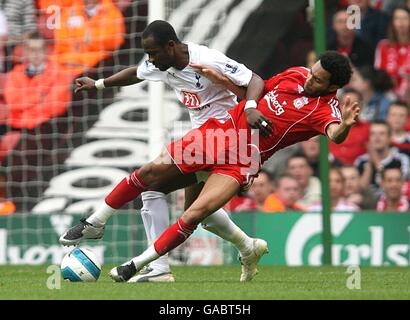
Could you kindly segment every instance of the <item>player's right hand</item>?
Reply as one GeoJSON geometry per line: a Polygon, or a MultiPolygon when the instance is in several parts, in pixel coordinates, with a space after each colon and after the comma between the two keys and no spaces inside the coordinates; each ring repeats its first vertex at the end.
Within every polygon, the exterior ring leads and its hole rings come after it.
{"type": "Polygon", "coordinates": [[[245,111],[248,124],[250,128],[254,129],[258,129],[262,136],[267,137],[271,135],[273,131],[272,128],[272,121],[266,118],[265,117],[259,110],[252,108],[245,111]]]}
{"type": "Polygon", "coordinates": [[[80,77],[82,78],[77,78],[75,81],[76,89],[75,87],[74,93],[76,93],[82,91],[86,91],[90,90],[95,89],[95,80],[92,79],[88,77],[80,77]]]}

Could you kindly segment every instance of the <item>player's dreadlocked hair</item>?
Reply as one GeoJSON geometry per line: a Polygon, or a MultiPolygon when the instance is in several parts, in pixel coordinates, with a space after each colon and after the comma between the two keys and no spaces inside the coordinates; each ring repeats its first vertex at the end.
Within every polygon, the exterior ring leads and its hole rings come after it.
{"type": "Polygon", "coordinates": [[[322,67],[331,74],[330,80],[330,84],[338,85],[341,88],[347,84],[350,80],[352,73],[352,68],[349,59],[345,56],[341,54],[336,51],[327,51],[322,53],[319,59],[322,67]]]}
{"type": "Polygon", "coordinates": [[[177,43],[180,43],[180,40],[178,38],[174,29],[168,22],[161,20],[155,20],[147,26],[143,32],[142,37],[144,39],[150,36],[152,36],[157,44],[161,46],[167,45],[168,41],[172,40],[177,43]]]}

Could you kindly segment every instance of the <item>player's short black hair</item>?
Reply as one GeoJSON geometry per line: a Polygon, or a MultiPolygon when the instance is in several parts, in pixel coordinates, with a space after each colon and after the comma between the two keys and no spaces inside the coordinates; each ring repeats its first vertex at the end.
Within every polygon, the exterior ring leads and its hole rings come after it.
{"type": "Polygon", "coordinates": [[[345,56],[336,51],[330,51],[326,51],[320,55],[319,59],[322,67],[331,74],[330,81],[330,85],[336,85],[341,88],[347,84],[350,80],[352,73],[352,68],[348,57],[345,56]]]}
{"type": "Polygon", "coordinates": [[[161,20],[155,20],[148,25],[145,29],[142,34],[142,38],[144,39],[148,37],[152,36],[158,45],[163,46],[167,44],[171,40],[177,43],[181,43],[180,42],[172,25],[165,21],[161,20]]]}

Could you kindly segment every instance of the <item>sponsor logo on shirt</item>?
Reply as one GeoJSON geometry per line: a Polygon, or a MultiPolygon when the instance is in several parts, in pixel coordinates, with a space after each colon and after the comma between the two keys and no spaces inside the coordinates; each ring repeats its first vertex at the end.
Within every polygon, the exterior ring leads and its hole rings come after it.
{"type": "MultiPolygon", "coordinates": [[[[276,95],[276,90],[275,90],[267,93],[264,98],[267,102],[267,104],[270,110],[278,116],[284,113],[285,111],[284,107],[283,107],[277,99],[278,95],[277,93],[276,95]]],[[[286,105],[287,104],[285,100],[282,105],[286,105]]]]}
{"type": "Polygon", "coordinates": [[[190,111],[193,111],[198,112],[205,109],[209,108],[212,106],[209,104],[207,104],[199,107],[189,108],[190,111]]]}
{"type": "Polygon", "coordinates": [[[308,104],[309,102],[308,98],[304,96],[303,97],[295,99],[293,102],[294,107],[299,110],[300,109],[304,106],[308,104]]]}
{"type": "Polygon", "coordinates": [[[200,106],[201,102],[197,94],[189,92],[184,91],[180,91],[183,96],[183,104],[189,108],[195,108],[199,106],[200,106]]]}
{"type": "Polygon", "coordinates": [[[234,65],[227,63],[225,66],[225,72],[233,74],[235,74],[239,69],[238,65],[234,65]]]}

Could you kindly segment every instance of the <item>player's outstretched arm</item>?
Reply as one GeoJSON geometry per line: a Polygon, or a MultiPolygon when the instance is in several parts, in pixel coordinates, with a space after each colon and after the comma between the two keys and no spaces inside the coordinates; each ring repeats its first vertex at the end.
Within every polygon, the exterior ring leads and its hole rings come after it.
{"type": "Polygon", "coordinates": [[[76,93],[82,91],[87,91],[97,89],[102,89],[107,87],[126,86],[138,83],[144,81],[138,78],[137,77],[137,66],[133,67],[129,67],[105,79],[94,80],[88,77],[84,77],[78,78],[75,81],[76,88],[74,92],[76,93]]]}
{"type": "Polygon", "coordinates": [[[191,64],[190,66],[196,69],[197,72],[206,77],[214,83],[222,85],[240,98],[246,98],[248,101],[245,107],[247,120],[247,121],[251,129],[258,129],[263,136],[269,136],[272,132],[272,122],[264,116],[260,111],[256,109],[258,100],[262,97],[264,90],[264,82],[257,74],[253,73],[252,78],[247,88],[239,86],[232,82],[229,78],[215,70],[206,66],[198,64],[191,64]]]}
{"type": "Polygon", "coordinates": [[[359,115],[360,109],[358,102],[351,102],[349,97],[347,97],[344,104],[341,109],[342,109],[342,120],[340,124],[332,123],[327,127],[326,132],[327,136],[334,142],[338,144],[342,143],[348,135],[351,126],[355,124],[357,120],[359,115]]]}
{"type": "Polygon", "coordinates": [[[198,64],[190,64],[191,67],[195,69],[200,74],[204,76],[214,83],[217,84],[221,85],[228,89],[228,90],[232,92],[238,97],[242,99],[246,97],[246,93],[247,89],[246,87],[242,87],[235,84],[227,77],[221,73],[207,66],[202,65],[198,64]]]}

